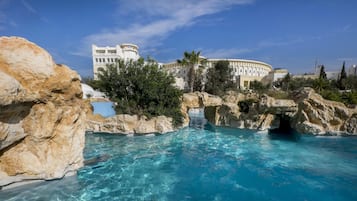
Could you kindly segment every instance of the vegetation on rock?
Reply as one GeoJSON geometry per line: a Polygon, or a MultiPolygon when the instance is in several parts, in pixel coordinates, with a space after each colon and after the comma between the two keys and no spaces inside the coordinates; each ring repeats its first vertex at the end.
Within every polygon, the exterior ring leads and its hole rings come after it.
{"type": "Polygon", "coordinates": [[[140,59],[137,61],[133,61],[125,62],[121,60],[114,64],[108,65],[106,69],[102,68],[98,69],[98,80],[96,84],[101,91],[105,92],[110,99],[116,103],[116,107],[115,109],[118,114],[133,114],[144,115],[150,118],[150,117],[163,115],[173,118],[174,125],[177,126],[181,124],[183,116],[180,110],[182,92],[173,86],[175,81],[173,76],[167,74],[159,69],[157,63],[151,59],[144,61],[144,59],[140,59]]]}

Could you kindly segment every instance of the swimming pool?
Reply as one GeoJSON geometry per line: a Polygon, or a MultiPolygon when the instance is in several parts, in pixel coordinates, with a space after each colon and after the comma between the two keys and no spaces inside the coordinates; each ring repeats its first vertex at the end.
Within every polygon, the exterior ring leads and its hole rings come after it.
{"type": "Polygon", "coordinates": [[[77,176],[65,178],[61,180],[38,183],[0,192],[0,200],[181,200],[293,200],[321,200],[328,201],[357,200],[357,138],[349,137],[319,137],[294,135],[285,137],[271,135],[248,130],[210,127],[189,127],[173,133],[162,135],[137,136],[131,137],[119,135],[103,134],[90,134],[86,136],[85,158],[92,162],[80,169],[77,176]]]}

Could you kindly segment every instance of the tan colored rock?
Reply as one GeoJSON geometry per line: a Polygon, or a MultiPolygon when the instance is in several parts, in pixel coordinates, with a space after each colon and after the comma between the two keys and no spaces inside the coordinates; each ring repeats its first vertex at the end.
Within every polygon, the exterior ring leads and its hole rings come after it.
{"type": "Polygon", "coordinates": [[[311,88],[305,88],[295,94],[296,100],[299,104],[299,110],[298,114],[294,117],[293,126],[298,131],[304,133],[308,133],[317,135],[330,134],[338,134],[357,135],[357,124],[354,123],[357,115],[357,108],[350,108],[346,107],[343,103],[333,101],[325,100],[311,88]]]}
{"type": "Polygon", "coordinates": [[[87,109],[83,101],[79,75],[67,67],[55,64],[50,56],[45,50],[22,38],[12,37],[0,37],[0,75],[2,79],[0,83],[0,125],[0,186],[9,186],[14,183],[30,180],[45,180],[56,179],[71,174],[83,165],[83,157],[85,122],[87,109]]]}
{"type": "Polygon", "coordinates": [[[100,117],[96,115],[98,117],[87,119],[87,123],[86,130],[94,132],[119,133],[117,134],[137,134],[160,133],[165,133],[174,131],[175,129],[172,124],[172,118],[163,116],[154,117],[150,119],[144,116],[139,117],[138,115],[119,114],[115,116],[107,118],[100,117]]]}

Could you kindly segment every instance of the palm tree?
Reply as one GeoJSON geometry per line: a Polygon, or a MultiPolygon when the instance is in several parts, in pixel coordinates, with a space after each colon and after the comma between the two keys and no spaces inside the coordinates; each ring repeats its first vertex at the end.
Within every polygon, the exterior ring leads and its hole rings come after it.
{"type": "Polygon", "coordinates": [[[194,50],[190,53],[186,51],[185,50],[183,59],[179,60],[178,58],[177,63],[178,63],[188,67],[189,68],[188,75],[189,78],[188,83],[190,88],[190,92],[193,92],[196,75],[196,69],[206,61],[207,60],[202,57],[200,57],[201,52],[200,51],[196,52],[194,50]]]}

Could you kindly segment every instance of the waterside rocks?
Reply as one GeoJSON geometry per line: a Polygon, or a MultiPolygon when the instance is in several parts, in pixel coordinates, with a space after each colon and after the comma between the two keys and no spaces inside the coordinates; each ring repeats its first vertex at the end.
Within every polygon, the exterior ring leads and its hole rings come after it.
{"type": "Polygon", "coordinates": [[[311,88],[305,88],[294,93],[294,99],[277,99],[264,95],[259,95],[255,93],[244,94],[235,92],[229,92],[222,98],[204,93],[197,92],[184,95],[183,102],[183,110],[186,118],[184,123],[188,123],[189,119],[187,113],[190,108],[195,108],[204,107],[205,116],[210,123],[219,126],[226,126],[238,128],[243,128],[263,130],[278,128],[288,129],[293,128],[299,132],[317,135],[336,135],[340,134],[347,135],[357,135],[357,107],[353,108],[348,108],[342,103],[326,100],[324,99],[311,88]]]}
{"type": "Polygon", "coordinates": [[[149,119],[144,116],[121,114],[111,117],[105,118],[100,115],[94,115],[91,113],[87,114],[86,131],[95,132],[115,133],[122,134],[138,134],[161,133],[166,133],[170,132],[175,131],[175,129],[172,124],[172,118],[164,116],[160,116],[149,119]]]}
{"type": "Polygon", "coordinates": [[[7,186],[17,182],[36,180],[47,180],[59,178],[72,173],[83,165],[83,155],[86,112],[82,97],[79,75],[64,65],[56,65],[49,54],[44,50],[36,45],[22,38],[14,37],[0,37],[0,131],[0,187],[7,186]]]}
{"type": "Polygon", "coordinates": [[[295,100],[299,105],[299,110],[292,122],[292,126],[298,131],[304,133],[308,133],[317,135],[332,134],[357,135],[357,107],[351,108],[346,107],[343,103],[333,101],[325,100],[311,88],[306,88],[294,94],[295,100]]]}
{"type": "Polygon", "coordinates": [[[264,95],[260,96],[254,93],[243,94],[239,93],[231,92],[223,97],[223,104],[219,106],[210,106],[205,108],[205,115],[209,122],[213,123],[214,125],[225,126],[240,128],[246,128],[251,129],[264,130],[279,127],[279,123],[281,118],[285,118],[285,116],[290,116],[294,115],[297,110],[297,106],[294,101],[290,100],[275,99],[271,97],[264,95]]]}

